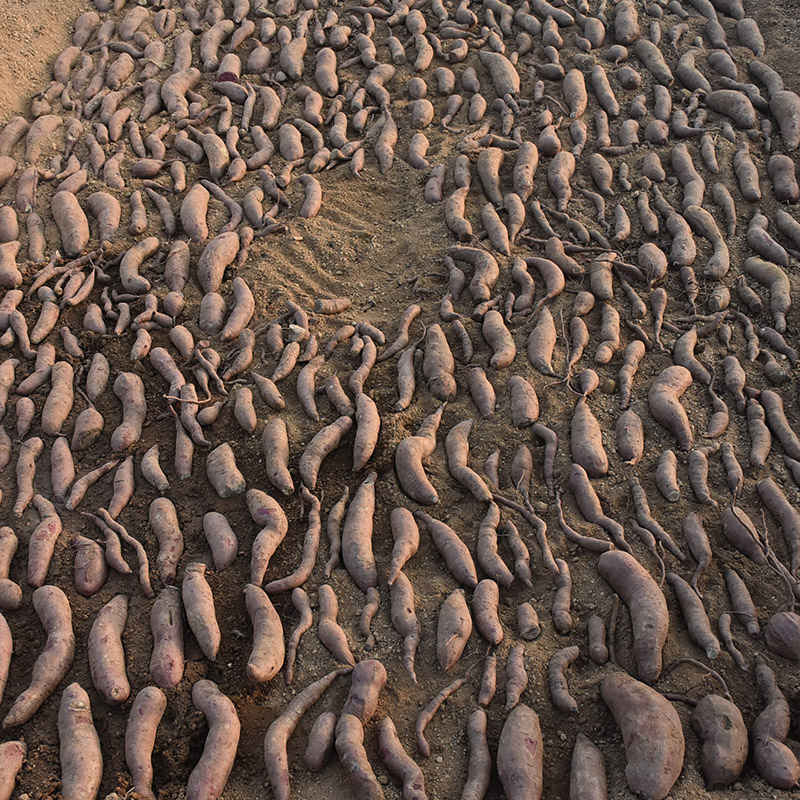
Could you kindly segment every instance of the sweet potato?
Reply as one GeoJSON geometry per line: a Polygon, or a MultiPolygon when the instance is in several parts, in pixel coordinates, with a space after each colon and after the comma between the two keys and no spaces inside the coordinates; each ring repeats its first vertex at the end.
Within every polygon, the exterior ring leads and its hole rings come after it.
{"type": "Polygon", "coordinates": [[[387,579],[387,585],[392,585],[406,563],[417,551],[419,544],[419,530],[413,515],[408,509],[400,507],[393,509],[390,515],[390,524],[394,541],[389,572],[387,579]]]}
{"type": "Polygon", "coordinates": [[[712,660],[720,654],[720,644],[713,632],[702,602],[691,586],[677,574],[668,571],[666,575],[666,580],[675,593],[691,639],[699,647],[704,650],[708,659],[712,660]]]}
{"type": "Polygon", "coordinates": [[[158,460],[158,445],[154,444],[142,457],[140,467],[145,480],[162,494],[169,488],[169,481],[167,477],[164,473],[158,460]]]}
{"type": "Polygon", "coordinates": [[[13,531],[10,527],[2,526],[0,530],[0,609],[7,611],[16,610],[22,604],[22,591],[19,585],[9,578],[10,565],[18,546],[17,538],[13,531]]]}
{"type": "Polygon", "coordinates": [[[528,358],[532,366],[544,375],[554,376],[552,365],[552,357],[557,337],[555,325],[552,314],[545,305],[541,310],[536,326],[531,331],[528,337],[526,345],[528,358]]]}
{"type": "Polygon", "coordinates": [[[467,465],[469,454],[469,448],[468,437],[472,427],[472,419],[456,424],[448,433],[445,444],[448,461],[448,469],[453,478],[473,495],[478,500],[484,502],[491,502],[491,494],[483,479],[467,465]]]}
{"type": "Polygon", "coordinates": [[[440,406],[438,410],[424,419],[415,435],[403,439],[397,446],[395,453],[395,465],[399,481],[405,492],[418,503],[425,505],[432,505],[438,502],[438,494],[426,475],[421,461],[433,454],[436,447],[436,433],[440,424],[444,406],[440,406]]]}
{"type": "Polygon", "coordinates": [[[192,686],[192,703],[206,718],[209,728],[201,757],[189,777],[186,790],[187,800],[213,800],[220,797],[223,793],[236,756],[241,725],[233,702],[221,692],[215,683],[209,680],[199,680],[192,686]]]}
{"type": "Polygon", "coordinates": [[[484,668],[481,680],[478,696],[478,704],[482,707],[487,707],[494,697],[496,693],[497,685],[497,654],[489,651],[484,658],[484,668]]]}
{"type": "Polygon", "coordinates": [[[321,642],[334,656],[339,662],[355,665],[355,660],[350,649],[346,635],[337,621],[338,611],[338,601],[332,588],[324,583],[318,590],[318,596],[320,608],[320,613],[318,627],[318,634],[321,642]]]}
{"type": "Polygon", "coordinates": [[[700,700],[693,710],[691,716],[692,725],[703,744],[701,752],[701,767],[707,783],[710,787],[729,786],[737,781],[745,764],[748,752],[748,739],[747,730],[738,707],[728,699],[715,694],[708,694],[700,700]]]}
{"type": "Polygon", "coordinates": [[[78,593],[85,597],[90,597],[101,589],[107,578],[107,566],[102,547],[94,541],[79,535],[72,541],[76,549],[74,566],[75,586],[78,593]]]}
{"type": "Polygon", "coordinates": [[[795,661],[800,660],[800,615],[789,610],[775,613],[770,619],[765,627],[765,638],[768,648],[784,658],[795,661]]]}
{"type": "Polygon", "coordinates": [[[771,477],[757,483],[757,490],[762,501],[778,522],[782,530],[790,556],[790,570],[795,573],[800,567],[800,516],[793,505],[788,500],[776,482],[771,477]]]}
{"type": "Polygon", "coordinates": [[[58,227],[65,254],[70,258],[75,258],[81,255],[89,242],[90,234],[88,220],[75,194],[67,191],[60,191],[54,195],[51,204],[51,210],[52,216],[58,227]]]}
{"type": "Polygon", "coordinates": [[[158,727],[168,703],[163,692],[155,687],[147,686],[138,693],[131,708],[125,734],[125,758],[133,783],[133,791],[149,800],[155,800],[155,795],[152,788],[153,774],[152,755],[158,727]]]}
{"type": "Polygon", "coordinates": [[[351,687],[341,712],[336,728],[336,749],[354,791],[359,797],[383,797],[382,793],[363,751],[363,728],[375,713],[380,693],[387,680],[387,673],[381,662],[374,660],[367,660],[359,663],[353,670],[351,680],[351,687]]]}
{"type": "Polygon", "coordinates": [[[570,770],[570,800],[608,800],[607,783],[605,762],[601,751],[591,740],[582,733],[578,733],[572,755],[570,770]]]}
{"type": "Polygon", "coordinates": [[[423,363],[423,373],[426,379],[428,388],[433,396],[443,402],[455,399],[457,387],[454,377],[454,360],[447,340],[440,326],[436,323],[427,329],[425,344],[425,355],[423,363]]]}
{"type": "Polygon", "coordinates": [[[390,586],[391,610],[391,616],[393,627],[403,638],[404,665],[411,679],[416,683],[415,661],[416,653],[420,641],[421,629],[415,611],[414,605],[415,601],[413,586],[401,569],[390,586]]]}
{"type": "Polygon", "coordinates": [[[41,454],[44,446],[42,440],[37,437],[33,437],[22,443],[17,459],[16,470],[17,496],[13,509],[13,513],[16,518],[21,518],[34,496],[33,485],[36,473],[36,461],[41,454]]]}
{"type": "Polygon", "coordinates": [[[488,746],[486,733],[487,727],[487,715],[483,709],[477,709],[470,714],[467,723],[467,737],[469,745],[468,774],[461,795],[461,800],[482,800],[488,790],[491,773],[491,757],[488,746]]]}
{"type": "Polygon", "coordinates": [[[34,663],[29,687],[18,696],[3,721],[3,728],[10,728],[23,724],[29,720],[55,689],[71,667],[75,651],[75,639],[72,626],[72,616],[69,602],[66,596],[58,587],[46,585],[36,589],[33,594],[33,606],[47,634],[47,644],[34,663]]]}
{"type": "Polygon", "coordinates": [[[595,478],[604,476],[608,470],[608,459],[602,443],[602,433],[599,423],[589,407],[584,396],[577,400],[572,417],[570,428],[572,460],[583,467],[589,476],[595,478]]]}
{"type": "Polygon", "coordinates": [[[666,601],[661,590],[650,575],[633,556],[621,551],[609,551],[601,555],[598,561],[598,571],[627,604],[630,610],[634,636],[633,651],[640,677],[646,681],[655,681],[661,672],[662,650],[668,633],[669,619],[666,601]]]}
{"type": "Polygon", "coordinates": [[[209,453],[206,459],[206,470],[209,481],[214,488],[220,498],[226,498],[243,493],[246,489],[246,483],[244,477],[237,467],[233,451],[229,443],[223,443],[209,453]]]}
{"type": "Polygon", "coordinates": [[[280,617],[265,592],[259,587],[249,583],[245,588],[246,607],[253,626],[254,636],[253,647],[246,668],[247,678],[254,683],[267,683],[282,669],[285,654],[282,623],[280,617]]]}
{"type": "Polygon", "coordinates": [[[443,522],[435,519],[419,510],[414,512],[414,517],[426,526],[432,537],[436,548],[445,560],[448,569],[455,579],[468,588],[474,588],[478,582],[474,561],[468,548],[455,531],[443,522]]]}
{"type": "MultiPolygon", "coordinates": [[[[13,648],[12,634],[5,617],[0,614],[0,698],[2,698],[6,688],[13,648]]],[[[0,768],[0,775],[4,774],[0,768]]],[[[0,797],[3,797],[2,792],[0,792],[0,797]]],[[[5,796],[10,798],[10,794],[5,796]]]]}
{"type": "Polygon", "coordinates": [[[570,694],[565,672],[581,653],[577,646],[571,646],[562,649],[555,653],[549,661],[547,671],[549,691],[553,705],[561,711],[570,712],[575,712],[579,709],[576,702],[570,694]]]}
{"type": "Polygon", "coordinates": [[[430,746],[424,734],[427,726],[445,701],[467,682],[467,677],[465,676],[453,681],[439,692],[418,715],[416,720],[415,729],[418,750],[425,758],[430,755],[430,746]]]}
{"type": "Polygon", "coordinates": [[[462,654],[472,631],[472,619],[465,598],[463,590],[457,589],[448,596],[440,609],[437,626],[437,658],[440,666],[445,672],[453,667],[462,654]]]}
{"type": "Polygon", "coordinates": [[[103,701],[109,705],[120,705],[126,701],[130,694],[130,686],[125,669],[125,656],[122,641],[122,635],[126,624],[128,612],[128,598],[124,595],[117,595],[97,613],[90,631],[87,645],[92,683],[103,701]]]}
{"type": "Polygon", "coordinates": [[[309,733],[307,745],[304,756],[304,762],[307,768],[314,772],[321,772],[330,760],[335,744],[335,730],[337,715],[331,711],[321,712],[315,721],[309,733]]]}
{"type": "Polygon", "coordinates": [[[775,329],[780,333],[784,333],[786,329],[786,316],[791,304],[791,297],[788,279],[784,270],[776,264],[757,257],[751,257],[746,259],[743,266],[745,273],[756,279],[769,290],[770,298],[770,310],[773,316],[775,329]]]}
{"type": "Polygon", "coordinates": [[[506,675],[506,695],[505,710],[509,711],[517,705],[528,685],[528,675],[525,669],[524,659],[525,653],[524,644],[520,643],[511,648],[508,654],[505,671],[506,675]]]}
{"type": "Polygon", "coordinates": [[[226,268],[232,264],[239,250],[239,238],[235,232],[229,231],[217,236],[207,244],[197,263],[197,279],[205,293],[218,291],[221,285],[226,268]]]}
{"type": "Polygon", "coordinates": [[[372,547],[372,532],[375,501],[375,491],[374,487],[378,473],[372,472],[360,486],[348,508],[342,531],[342,555],[345,566],[356,584],[363,592],[377,586],[377,572],[372,547]]]}
{"type": "Polygon", "coordinates": [[[251,583],[261,586],[271,558],[279,544],[283,541],[288,529],[288,520],[280,505],[270,496],[259,490],[252,489],[247,492],[247,505],[254,522],[262,527],[253,544],[251,556],[251,583]]]}
{"type": "Polygon", "coordinates": [[[150,625],[154,640],[154,645],[149,667],[153,679],[158,686],[164,688],[176,686],[182,678],[184,672],[183,615],[180,592],[176,586],[167,586],[159,595],[151,608],[150,625]]]}
{"type": "Polygon", "coordinates": [[[500,511],[496,503],[491,502],[480,524],[476,548],[477,560],[485,574],[507,589],[513,582],[514,577],[498,553],[498,528],[500,521],[500,511]]]}
{"type": "Polygon", "coordinates": [[[507,94],[514,96],[519,95],[520,89],[520,78],[516,68],[502,53],[492,52],[487,49],[480,49],[479,53],[480,61],[487,69],[498,97],[503,97],[507,94]]]}
{"type": "Polygon", "coordinates": [[[204,655],[211,661],[215,660],[219,648],[221,636],[216,616],[212,591],[205,577],[206,565],[194,562],[187,565],[184,572],[181,589],[181,594],[188,624],[194,635],[204,655]]]}
{"type": "Polygon", "coordinates": [[[41,495],[36,494],[33,499],[33,504],[40,516],[40,521],[31,534],[28,546],[28,561],[27,578],[30,585],[36,587],[42,586],[46,581],[47,575],[57,541],[62,531],[62,522],[52,503],[41,495]]]}
{"type": "Polygon", "coordinates": [[[572,193],[570,181],[574,174],[576,165],[575,158],[571,152],[561,150],[552,160],[548,170],[548,183],[557,201],[557,207],[559,211],[566,212],[572,193]]]}
{"type": "Polygon", "coordinates": [[[771,786],[782,789],[792,789],[800,780],[800,764],[794,752],[784,742],[789,732],[790,724],[790,712],[789,705],[778,685],[774,673],[759,654],[755,660],[755,674],[759,692],[767,705],[753,722],[750,733],[754,763],[759,774],[771,786]]]}
{"type": "Polygon", "coordinates": [[[355,716],[351,714],[341,714],[336,727],[336,747],[340,762],[348,777],[353,794],[366,800],[383,800],[384,794],[370,764],[363,744],[364,732],[363,723],[355,716]]]}
{"type": "Polygon", "coordinates": [[[644,453],[644,431],[641,419],[632,409],[627,409],[617,420],[616,427],[617,449],[621,459],[626,465],[636,465],[641,459],[644,453]]]}
{"type": "Polygon", "coordinates": [[[132,373],[124,372],[119,374],[115,380],[113,388],[115,394],[122,404],[123,415],[121,424],[114,431],[111,438],[112,451],[121,453],[140,439],[147,409],[143,382],[139,376],[132,373]]]}
{"type": "Polygon", "coordinates": [[[796,93],[782,88],[775,91],[770,91],[770,99],[769,106],[770,112],[778,122],[782,138],[787,150],[794,151],[800,146],[800,98],[796,93]]]}
{"type": "MultiPolygon", "coordinates": [[[[770,431],[776,436],[785,452],[792,458],[800,460],[800,441],[789,423],[785,413],[781,396],[773,390],[766,389],[761,392],[759,400],[764,412],[770,431]]],[[[754,403],[754,399],[751,399],[748,405],[748,412],[750,405],[754,403]]],[[[768,446],[765,452],[769,452],[768,446]]]]}
{"type": "Polygon", "coordinates": [[[99,738],[93,722],[89,696],[78,683],[71,683],[63,692],[58,713],[58,731],[60,744],[61,784],[61,794],[64,800],[82,800],[96,797],[99,792],[103,769],[103,761],[99,738]]]}
{"type": "Polygon", "coordinates": [[[152,501],[149,508],[149,523],[159,543],[159,550],[156,562],[162,582],[167,585],[172,584],[176,576],[177,566],[184,551],[184,542],[175,507],[171,500],[161,497],[152,501]]]}
{"type": "Polygon", "coordinates": [[[58,436],[72,409],[74,400],[73,389],[74,371],[71,365],[65,361],[58,361],[51,367],[51,389],[42,411],[42,431],[50,436],[58,436]]]}
{"type": "Polygon", "coordinates": [[[692,383],[693,379],[689,370],[684,367],[676,365],[667,368],[654,380],[648,393],[648,401],[652,416],[662,425],[673,433],[677,438],[679,447],[684,450],[692,449],[693,435],[691,425],[686,411],[680,402],[680,398],[692,383]]]}
{"type": "Polygon", "coordinates": [[[499,277],[499,266],[495,258],[489,253],[482,249],[456,246],[449,249],[447,255],[458,261],[463,261],[472,265],[475,270],[469,284],[469,291],[474,301],[482,302],[490,299],[492,291],[499,277]]]}
{"type": "Polygon", "coordinates": [[[356,396],[356,410],[355,417],[357,426],[353,454],[353,471],[360,471],[371,457],[377,444],[380,426],[380,416],[375,402],[366,393],[362,392],[356,396]]]}
{"type": "Polygon", "coordinates": [[[749,460],[751,466],[757,469],[764,467],[771,451],[772,439],[769,428],[766,423],[766,416],[764,407],[754,398],[750,398],[747,402],[746,412],[748,433],[751,441],[749,460]]]}
{"type": "Polygon", "coordinates": [[[474,591],[471,603],[472,614],[479,631],[483,637],[493,645],[499,644],[503,637],[503,629],[498,615],[499,595],[499,587],[495,581],[487,578],[479,582],[474,591]]]}
{"type": "Polygon", "coordinates": [[[15,289],[22,285],[22,274],[18,268],[16,260],[20,247],[20,241],[13,241],[0,244],[0,288],[5,289],[15,289]]]}
{"type": "Polygon", "coordinates": [[[580,465],[572,464],[569,475],[569,482],[579,509],[587,520],[598,525],[607,531],[617,546],[622,550],[630,550],[624,538],[624,529],[617,521],[610,518],[604,514],[600,501],[593,487],[585,470],[580,465]]]}
{"type": "Polygon", "coordinates": [[[541,800],[543,785],[543,745],[538,714],[521,702],[508,715],[501,731],[498,746],[497,769],[506,797],[511,800],[541,800]]]}
{"type": "Polygon", "coordinates": [[[27,755],[27,745],[21,741],[8,741],[0,745],[0,800],[11,800],[17,776],[27,755]]]}
{"type": "Polygon", "coordinates": [[[614,672],[602,680],[601,694],[612,713],[622,733],[627,759],[626,776],[629,787],[633,792],[651,800],[663,800],[669,793],[683,767],[685,745],[680,719],[671,704],[657,691],[621,672],[614,672]]]}
{"type": "Polygon", "coordinates": [[[426,797],[424,785],[424,777],[421,769],[407,753],[403,747],[393,721],[387,716],[381,722],[378,728],[378,737],[379,757],[390,772],[402,781],[403,787],[403,796],[405,800],[422,800],[426,797]]]}
{"type": "Polygon", "coordinates": [[[343,437],[351,430],[353,423],[352,417],[342,416],[335,421],[318,432],[309,443],[300,458],[299,465],[299,471],[303,482],[312,492],[315,488],[318,474],[322,461],[337,448],[343,437]]]}
{"type": "Polygon", "coordinates": [[[216,571],[222,571],[233,563],[238,549],[238,539],[226,517],[218,512],[207,512],[203,518],[203,527],[205,536],[211,549],[216,571]]]}

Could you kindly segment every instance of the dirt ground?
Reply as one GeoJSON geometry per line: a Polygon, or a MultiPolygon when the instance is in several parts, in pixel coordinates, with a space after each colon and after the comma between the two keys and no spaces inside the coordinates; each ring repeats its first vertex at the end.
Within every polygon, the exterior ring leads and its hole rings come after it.
{"type": "MultiPolygon", "coordinates": [[[[568,561],[573,579],[572,632],[557,634],[549,614],[555,592],[530,528],[515,518],[532,553],[533,589],[516,583],[503,593],[500,614],[507,636],[498,648],[498,694],[489,707],[489,743],[494,757],[505,714],[503,664],[516,638],[515,608],[530,599],[539,612],[543,634],[525,647],[529,684],[522,700],[539,713],[544,736],[545,798],[568,798],[569,764],[576,735],[583,732],[604,751],[611,798],[629,798],[621,737],[598,691],[612,665],[597,666],[586,657],[587,621],[595,613],[610,620],[613,594],[596,571],[596,558],[565,540],[542,482],[542,443],[510,425],[509,397],[499,391],[497,414],[481,420],[466,388],[466,366],[457,360],[458,399],[446,407],[436,450],[426,468],[442,499],[432,513],[458,531],[473,552],[483,507],[461,489],[448,472],[442,439],[455,423],[473,416],[470,462],[477,468],[499,446],[501,491],[512,498],[510,463],[519,444],[527,444],[534,453],[534,509],[546,520],[552,552],[568,561]],[[551,705],[545,669],[554,652],[575,643],[583,652],[568,674],[579,714],[563,714],[551,705]]],[[[378,325],[390,339],[406,306],[420,302],[424,312],[412,328],[412,340],[438,319],[438,304],[447,279],[441,252],[453,241],[439,205],[427,205],[421,196],[426,176],[403,161],[409,137],[408,114],[397,113],[400,141],[393,169],[382,176],[370,157],[359,181],[344,167],[321,174],[324,209],[314,220],[291,219],[287,233],[257,241],[242,272],[257,298],[254,328],[281,315],[289,298],[309,309],[315,297],[347,295],[353,299],[352,317],[378,325]]],[[[371,468],[379,473],[373,543],[380,576],[381,609],[373,625],[376,648],[367,654],[357,627],[363,596],[342,568],[329,579],[340,601],[340,619],[357,658],[380,658],[390,675],[375,720],[389,713],[413,756],[416,715],[441,688],[476,663],[467,686],[446,703],[427,730],[433,755],[421,761],[430,800],[459,798],[467,768],[466,719],[475,706],[486,642],[475,632],[451,677],[436,664],[436,620],[440,604],[457,585],[423,529],[419,551],[404,568],[414,587],[423,636],[417,657],[418,685],[413,684],[402,667],[402,641],[391,625],[385,575],[392,548],[389,513],[395,506],[415,507],[400,489],[394,470],[394,450],[439,404],[423,387],[418,369],[418,393],[407,412],[383,414],[379,447],[360,475],[350,472],[352,437],[324,463],[323,515],[349,485],[352,494],[371,468]]],[[[169,696],[153,757],[159,800],[183,798],[187,779],[203,748],[207,727],[191,702],[191,687],[199,678],[210,678],[234,701],[243,727],[237,759],[223,797],[230,800],[271,797],[263,759],[264,732],[295,692],[335,666],[316,636],[316,598],[328,552],[325,536],[308,589],[315,612],[315,624],[302,640],[293,688],[280,675],[266,686],[250,687],[244,677],[252,636],[241,588],[249,581],[249,550],[257,531],[241,497],[219,501],[207,483],[202,455],[197,452],[192,481],[173,484],[167,494],[176,504],[187,548],[182,562],[211,562],[201,518],[209,509],[224,512],[239,537],[240,549],[234,564],[222,573],[208,572],[223,640],[215,664],[204,658],[188,633],[185,677],[169,696]]],[[[752,565],[723,539],[717,512],[694,501],[686,476],[686,454],[680,454],[681,501],[670,505],[657,493],[652,473],[661,453],[675,440],[648,416],[646,388],[672,360],[669,353],[649,353],[637,375],[632,406],[646,422],[646,457],[634,468],[620,464],[613,430],[620,409],[616,395],[598,390],[590,397],[612,467],[595,485],[609,514],[624,523],[632,514],[627,476],[637,474],[647,490],[654,516],[678,539],[684,515],[701,513],[716,557],[701,583],[708,616],[715,621],[729,603],[721,575],[723,564],[735,567],[749,586],[762,621],[784,605],[785,594],[768,569],[752,565]]],[[[74,590],[72,537],[97,533],[81,515],[64,513],[64,528],[47,581],[63,588],[72,604],[78,650],[66,683],[77,681],[89,691],[105,758],[101,795],[129,791],[122,743],[131,700],[118,709],[104,705],[91,687],[85,642],[98,609],[121,591],[131,599],[124,641],[132,695],[150,683],[150,606],[134,579],[111,573],[105,586],[92,599],[81,598],[74,590]]],[[[52,60],[69,41],[70,22],[89,5],[74,1],[0,0],[0,121],[27,108],[31,95],[46,85],[52,60]]],[[[31,721],[14,733],[29,745],[15,797],[59,797],[57,714],[60,691],[55,692],[31,721]]],[[[540,419],[559,434],[556,476],[564,486],[571,462],[569,420],[576,397],[564,386],[535,372],[523,355],[531,318],[511,323],[519,353],[513,369],[535,384],[541,403],[540,419]]],[[[789,89],[800,91],[795,52],[800,30],[799,2],[746,2],[766,38],[768,62],[781,71],[789,89]]],[[[749,761],[735,787],[709,792],[699,769],[700,744],[690,727],[690,708],[676,702],[686,736],[686,764],[670,798],[787,798],[795,795],[767,787],[749,761]]],[[[349,791],[337,761],[315,776],[301,762],[309,729],[321,710],[339,710],[350,684],[341,678],[302,722],[289,744],[293,795],[308,798],[349,791]]],[[[11,572],[25,589],[24,609],[7,615],[16,645],[1,713],[28,684],[30,668],[45,639],[25,584],[25,546],[21,546],[11,572]]],[[[213,427],[214,444],[229,440],[248,485],[267,489],[260,448],[261,421],[273,415],[258,399],[259,433],[245,436],[227,407],[213,427]]],[[[147,380],[148,421],[136,457],[158,442],[164,464],[171,464],[174,436],[161,381],[149,365],[136,367],[147,380]]],[[[300,409],[292,379],[282,382],[293,466],[310,438],[338,415],[323,396],[318,401],[322,423],[312,423],[300,409]]],[[[270,563],[269,577],[287,575],[299,560],[306,523],[296,495],[281,501],[290,521],[290,533],[270,563]]],[[[795,504],[799,496],[776,445],[765,470],[746,469],[746,486],[739,504],[758,522],[761,510],[755,483],[771,473],[795,504]]],[[[724,650],[715,662],[749,726],[762,707],[751,673],[740,673],[724,650]]],[[[136,470],[137,491],[121,520],[153,555],[159,546],[147,522],[148,505],[157,495],[136,470]]],[[[83,308],[68,310],[64,322],[77,332],[88,356],[100,348],[113,364],[130,365],[131,336],[101,340],[81,330],[83,308]]],[[[702,652],[690,641],[671,591],[665,586],[672,619],[664,664],[686,654],[702,660],[702,652]]],[[[699,696],[717,687],[701,673],[683,665],[657,683],[659,690],[699,696]]],[[[396,361],[376,365],[367,389],[382,411],[396,400],[396,361]]],[[[800,739],[796,712],[800,678],[796,664],[773,656],[771,662],[794,711],[791,736],[800,739]]],[[[3,522],[13,525],[23,544],[37,522],[34,512],[11,522],[12,468],[1,475],[3,522]]],[[[579,286],[573,283],[550,307],[560,329],[554,362],[560,374],[568,353],[561,331],[579,286]]],[[[615,636],[619,665],[634,673],[630,619],[622,606],[615,636]]],[[[402,797],[400,787],[378,760],[374,721],[365,740],[369,756],[389,799],[402,797]]],[[[457,138],[431,126],[429,162],[451,164],[457,138]]],[[[107,460],[114,424],[108,423],[98,445],[75,460],[79,475],[107,460]]],[[[746,421],[731,408],[731,427],[726,436],[745,465],[750,447],[746,421]]],[[[683,397],[698,432],[707,422],[709,402],[697,384],[683,397]]],[[[343,382],[359,361],[339,347],[323,374],[339,374],[343,382]]],[[[747,370],[749,385],[767,388],[760,364],[745,363],[741,330],[735,329],[734,346],[747,370]]],[[[763,639],[750,641],[738,625],[733,634],[747,661],[767,652],[763,639]]],[[[466,319],[478,364],[487,365],[491,352],[476,323],[466,319]]],[[[791,421],[800,420],[796,376],[780,389],[791,421]]],[[[710,483],[719,502],[726,502],[725,476],[718,458],[711,459],[710,483]]],[[[105,506],[113,488],[107,480],[91,488],[82,508],[105,506]]],[[[342,318],[315,317],[311,326],[322,343],[342,323],[342,318]]],[[[298,620],[287,593],[274,599],[287,633],[298,620]]],[[[564,507],[572,525],[588,535],[598,536],[567,496],[564,507]]],[[[683,313],[678,276],[666,279],[673,317],[683,313]]],[[[629,530],[628,537],[636,557],[657,575],[656,561],[629,530]]],[[[187,324],[193,331],[201,291],[193,284],[187,291],[187,324]]],[[[108,421],[118,419],[120,406],[109,390],[97,405],[108,421]]],[[[703,361],[719,364],[727,351],[715,338],[707,340],[703,361]]],[[[733,145],[721,142],[722,179],[730,182],[733,145]]],[[[48,448],[38,467],[37,489],[49,492],[48,448]]],[[[777,525],[768,516],[774,549],[787,562],[787,551],[777,525]]],[[[742,232],[730,243],[734,264],[748,255],[742,232]]],[[[596,368],[602,382],[617,378],[620,354],[607,367],[596,368]]],[[[683,566],[671,558],[666,566],[688,578],[695,566],[690,557],[683,566]]],[[[276,361],[262,352],[256,371],[269,375],[276,361]]],[[[797,346],[798,311],[789,314],[789,341],[797,346]]],[[[481,203],[472,192],[467,217],[478,221],[481,203]]],[[[294,205],[302,204],[302,191],[295,181],[287,191],[294,205]]],[[[487,798],[505,797],[495,773],[487,798]]],[[[590,332],[599,330],[599,308],[586,317],[590,332]]],[[[224,218],[222,207],[212,202],[212,229],[224,218]]],[[[632,239],[620,253],[632,261],[639,242],[632,239]]],[[[777,205],[769,192],[762,207],[768,215],[777,205]]],[[[642,155],[630,156],[631,174],[636,174],[642,155]]],[[[748,59],[738,47],[735,58],[742,69],[748,59]]],[[[791,273],[793,296],[800,288],[800,277],[791,273]]],[[[680,196],[674,187],[664,191],[670,201],[680,196]]],[[[434,97],[438,119],[445,102],[434,97]]],[[[751,212],[738,215],[742,231],[751,212]]],[[[84,405],[78,401],[66,429],[84,405]]],[[[501,174],[510,183],[510,161],[501,174]]],[[[457,309],[468,318],[469,302],[457,309]]],[[[4,423],[11,431],[13,408],[4,423]]],[[[659,151],[666,165],[669,148],[659,151]]],[[[765,176],[765,159],[756,159],[765,176]]]]}

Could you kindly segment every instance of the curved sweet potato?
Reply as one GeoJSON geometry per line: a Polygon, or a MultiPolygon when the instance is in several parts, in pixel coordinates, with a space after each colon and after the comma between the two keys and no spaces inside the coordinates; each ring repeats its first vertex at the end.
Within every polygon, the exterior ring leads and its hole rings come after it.
{"type": "Polygon", "coordinates": [[[626,777],[632,791],[650,800],[663,800],[669,793],[683,767],[685,745],[680,719],[672,705],[658,692],[624,673],[616,672],[604,678],[601,684],[601,695],[611,711],[622,733],[627,758],[626,777]]]}
{"type": "Polygon", "coordinates": [[[664,594],[651,576],[633,556],[623,551],[609,551],[602,554],[598,561],[598,571],[629,607],[633,630],[633,651],[640,677],[647,682],[656,680],[660,674],[662,665],[662,650],[666,641],[669,625],[669,615],[664,594]]]}
{"type": "Polygon", "coordinates": [[[693,442],[693,433],[687,412],[680,402],[680,398],[693,382],[692,373],[683,366],[674,365],[665,369],[653,382],[648,393],[648,399],[650,411],[654,419],[674,434],[678,441],[679,447],[683,450],[691,449],[693,442]]]}

